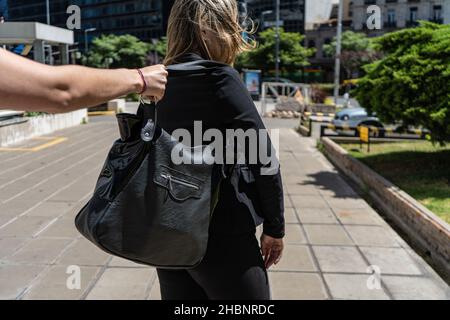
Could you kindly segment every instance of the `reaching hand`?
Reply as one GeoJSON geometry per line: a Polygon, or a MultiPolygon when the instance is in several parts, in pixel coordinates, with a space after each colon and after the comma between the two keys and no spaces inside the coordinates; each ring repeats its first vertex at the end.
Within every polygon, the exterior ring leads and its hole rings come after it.
{"type": "Polygon", "coordinates": [[[166,89],[167,79],[168,73],[164,65],[156,65],[154,66],[147,67],[140,69],[142,73],[147,84],[147,89],[141,95],[147,97],[152,97],[153,99],[160,100],[163,98],[166,89]]]}
{"type": "Polygon", "coordinates": [[[265,234],[262,234],[261,239],[261,249],[265,264],[266,269],[269,269],[274,263],[276,266],[281,259],[284,248],[284,244],[283,239],[279,239],[271,237],[265,234]]]}

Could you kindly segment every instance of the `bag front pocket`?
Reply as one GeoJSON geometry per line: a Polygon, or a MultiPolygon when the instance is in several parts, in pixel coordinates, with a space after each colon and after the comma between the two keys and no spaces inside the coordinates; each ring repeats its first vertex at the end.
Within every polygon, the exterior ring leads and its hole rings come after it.
{"type": "Polygon", "coordinates": [[[202,193],[203,185],[203,181],[197,178],[187,174],[164,165],[160,167],[160,169],[155,172],[154,181],[156,184],[166,189],[174,200],[180,201],[184,201],[190,198],[200,198],[202,193]]]}

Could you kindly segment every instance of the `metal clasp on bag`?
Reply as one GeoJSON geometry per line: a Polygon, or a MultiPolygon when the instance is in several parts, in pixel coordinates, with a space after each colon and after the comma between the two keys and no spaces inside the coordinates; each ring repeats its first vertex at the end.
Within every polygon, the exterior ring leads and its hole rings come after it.
{"type": "Polygon", "coordinates": [[[140,98],[140,102],[145,105],[146,104],[150,104],[154,103],[155,105],[155,120],[153,121],[152,119],[148,119],[147,123],[143,128],[141,132],[141,139],[146,142],[149,142],[153,140],[156,131],[157,115],[157,108],[156,110],[157,99],[153,97],[147,97],[141,96],[140,98]]]}

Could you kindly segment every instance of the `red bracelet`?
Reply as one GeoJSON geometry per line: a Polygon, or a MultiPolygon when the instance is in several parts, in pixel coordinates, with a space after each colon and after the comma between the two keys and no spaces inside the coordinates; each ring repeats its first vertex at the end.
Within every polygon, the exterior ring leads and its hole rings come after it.
{"type": "Polygon", "coordinates": [[[147,89],[147,83],[143,74],[141,70],[140,69],[136,69],[140,76],[143,82],[143,87],[142,91],[137,94],[143,94],[147,89]]]}

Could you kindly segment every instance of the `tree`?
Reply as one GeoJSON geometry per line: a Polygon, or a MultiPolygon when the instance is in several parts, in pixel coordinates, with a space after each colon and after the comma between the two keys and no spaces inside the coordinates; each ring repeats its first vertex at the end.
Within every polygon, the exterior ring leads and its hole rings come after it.
{"type": "MultiPolygon", "coordinates": [[[[274,69],[275,61],[276,33],[276,29],[272,28],[264,31],[259,34],[258,46],[253,50],[244,53],[239,56],[236,65],[239,68],[243,68],[241,67],[260,69],[266,72],[270,69],[274,69]]],[[[280,68],[281,68],[288,72],[293,72],[297,71],[302,67],[308,65],[308,57],[314,53],[314,49],[307,49],[300,44],[305,37],[298,33],[285,32],[281,27],[280,29],[280,68]]]]}
{"type": "Polygon", "coordinates": [[[383,58],[365,67],[367,74],[358,83],[356,94],[359,102],[370,111],[375,111],[382,120],[391,123],[399,120],[405,125],[423,126],[431,131],[431,140],[443,143],[450,140],[450,25],[440,25],[428,22],[421,22],[419,27],[403,30],[385,35],[376,40],[376,45],[386,54],[383,58]]]}
{"type": "MultiPolygon", "coordinates": [[[[380,54],[375,49],[374,42],[363,33],[356,33],[352,31],[347,31],[342,33],[342,42],[341,61],[345,74],[346,79],[350,79],[357,76],[362,70],[362,66],[372,62],[380,58],[380,54]]],[[[330,44],[324,45],[324,52],[329,56],[335,56],[336,50],[336,37],[330,44]]]]}
{"type": "Polygon", "coordinates": [[[151,52],[152,51],[156,51],[159,56],[159,57],[163,58],[166,56],[167,52],[167,37],[162,37],[155,42],[155,43],[150,45],[151,52]]]}
{"type": "Polygon", "coordinates": [[[150,51],[152,51],[148,54],[147,59],[148,64],[154,64],[161,63],[161,62],[165,57],[167,53],[167,37],[161,37],[161,38],[154,42],[154,43],[150,44],[150,51]],[[155,56],[156,53],[156,58],[155,56]]]}
{"type": "Polygon", "coordinates": [[[84,57],[84,63],[89,66],[104,68],[106,67],[117,68],[139,68],[145,66],[146,57],[150,49],[150,45],[131,35],[123,35],[119,36],[113,35],[102,35],[102,36],[93,40],[92,45],[87,57],[84,57]]]}

